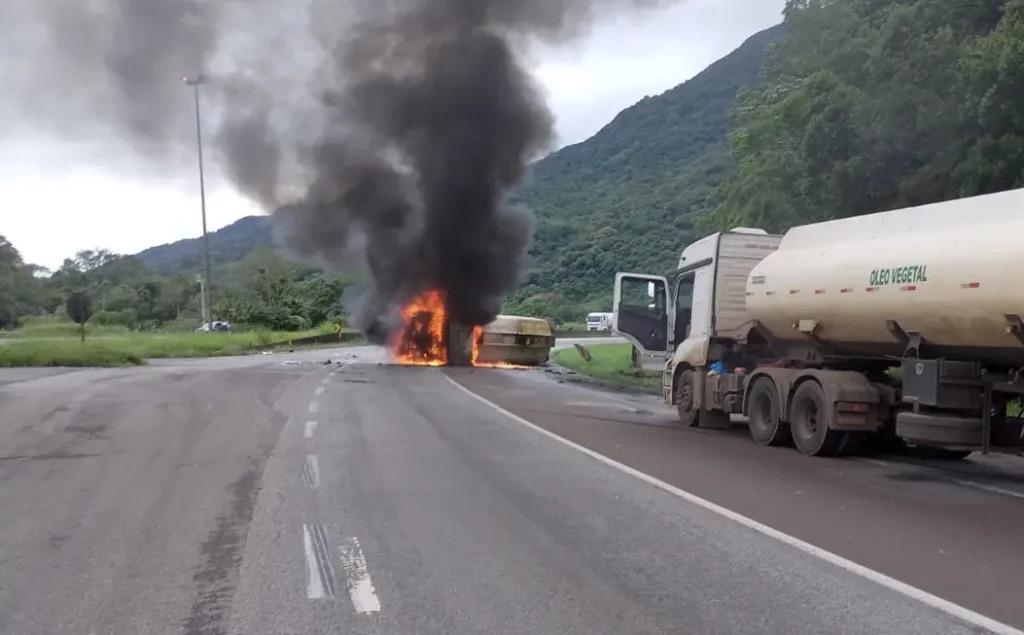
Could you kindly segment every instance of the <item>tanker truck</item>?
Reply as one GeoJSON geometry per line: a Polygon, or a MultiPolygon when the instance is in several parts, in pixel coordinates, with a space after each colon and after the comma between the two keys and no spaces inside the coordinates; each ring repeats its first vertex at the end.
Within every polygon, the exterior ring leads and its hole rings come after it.
{"type": "Polygon", "coordinates": [[[671,276],[617,273],[614,298],[614,331],[628,339],[645,359],[659,358],[664,361],[663,397],[677,409],[681,425],[715,428],[746,420],[752,440],[763,445],[793,445],[807,455],[825,456],[847,453],[870,439],[885,439],[942,458],[959,459],[975,451],[1021,451],[1020,407],[1024,388],[1024,288],[1020,273],[1020,251],[1024,243],[1024,189],[802,226],[778,237],[756,229],[740,228],[706,237],[688,246],[671,276]]]}

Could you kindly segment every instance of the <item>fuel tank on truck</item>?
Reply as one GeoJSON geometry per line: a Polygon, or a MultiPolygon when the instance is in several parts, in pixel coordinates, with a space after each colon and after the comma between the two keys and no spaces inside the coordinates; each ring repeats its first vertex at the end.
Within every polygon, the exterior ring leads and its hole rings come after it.
{"type": "Polygon", "coordinates": [[[1024,313],[1024,280],[1021,275],[1024,252],[1024,189],[815,224],[794,228],[784,236],[780,248],[753,268],[747,284],[747,311],[781,344],[800,344],[830,356],[866,357],[901,356],[906,348],[906,333],[918,332],[926,344],[922,354],[1011,366],[1024,366],[1024,345],[1015,324],[1024,313]]]}

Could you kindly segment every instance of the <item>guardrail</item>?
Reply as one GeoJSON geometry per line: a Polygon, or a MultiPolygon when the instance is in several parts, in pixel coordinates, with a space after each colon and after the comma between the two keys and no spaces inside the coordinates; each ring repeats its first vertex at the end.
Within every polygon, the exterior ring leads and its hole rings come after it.
{"type": "Polygon", "coordinates": [[[613,337],[616,335],[611,331],[555,331],[555,338],[604,338],[613,337]]]}

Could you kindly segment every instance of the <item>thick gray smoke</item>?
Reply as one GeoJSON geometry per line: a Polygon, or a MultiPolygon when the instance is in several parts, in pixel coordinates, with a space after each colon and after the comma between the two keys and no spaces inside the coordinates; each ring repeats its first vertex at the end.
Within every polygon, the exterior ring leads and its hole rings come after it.
{"type": "Polygon", "coordinates": [[[187,93],[173,81],[183,73],[205,70],[216,82],[203,87],[221,165],[240,190],[272,209],[293,202],[275,213],[275,225],[284,244],[300,255],[336,265],[362,268],[367,287],[355,322],[377,340],[384,339],[394,327],[395,311],[415,294],[434,287],[446,293],[454,318],[465,324],[484,324],[498,313],[502,297],[516,286],[531,237],[532,217],[528,211],[508,204],[507,193],[522,178],[526,164],[547,146],[552,136],[552,119],[520,57],[530,43],[570,38],[582,32],[595,14],[652,4],[657,0],[395,0],[331,1],[71,0],[27,1],[0,10],[5,24],[33,23],[0,49],[26,61],[6,79],[25,85],[20,101],[0,111],[2,118],[93,138],[112,127],[115,138],[146,159],[173,169],[186,167],[188,128],[187,93]]]}

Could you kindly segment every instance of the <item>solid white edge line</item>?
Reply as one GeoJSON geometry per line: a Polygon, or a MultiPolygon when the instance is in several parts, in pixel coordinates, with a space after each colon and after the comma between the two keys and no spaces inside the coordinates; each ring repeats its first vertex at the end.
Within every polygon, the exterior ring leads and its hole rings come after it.
{"type": "Polygon", "coordinates": [[[315,413],[319,411],[319,402],[314,400],[310,402],[308,410],[311,413],[315,413]]]}
{"type": "Polygon", "coordinates": [[[973,488],[996,494],[1020,499],[1024,499],[1024,493],[975,481],[959,479],[948,479],[954,483],[966,487],[973,488]]]}
{"type": "Polygon", "coordinates": [[[357,614],[369,614],[381,612],[381,605],[372,582],[365,557],[357,538],[353,537],[346,540],[338,549],[342,569],[345,573],[349,595],[354,609],[357,614]]]}
{"type": "Polygon", "coordinates": [[[315,432],[318,422],[314,420],[310,420],[305,423],[305,427],[304,434],[305,438],[310,439],[314,437],[315,432]]]}
{"type": "MultiPolygon", "coordinates": [[[[1020,499],[1024,499],[1024,492],[1017,491],[976,481],[940,475],[937,479],[950,483],[958,485],[963,487],[976,489],[996,494],[1020,499]]],[[[860,458],[859,462],[887,469],[894,469],[900,467],[910,466],[919,467],[926,469],[941,470],[941,468],[917,463],[896,463],[867,458],[860,458]]]]}
{"type": "Polygon", "coordinates": [[[313,490],[319,487],[320,481],[318,459],[316,455],[311,454],[306,456],[305,462],[310,481],[310,485],[313,490]]]}
{"type": "Polygon", "coordinates": [[[326,599],[326,594],[322,582],[314,550],[310,524],[304,524],[303,528],[304,532],[304,545],[307,568],[308,579],[307,588],[307,595],[309,599],[326,599]]]}
{"type": "Polygon", "coordinates": [[[943,612],[974,626],[1002,635],[1024,635],[1024,632],[886,575],[785,533],[644,473],[549,431],[511,412],[466,388],[446,374],[445,379],[463,392],[512,420],[601,462],[646,482],[664,491],[762,534],[775,539],[804,553],[825,561],[849,572],[943,612]]]}

